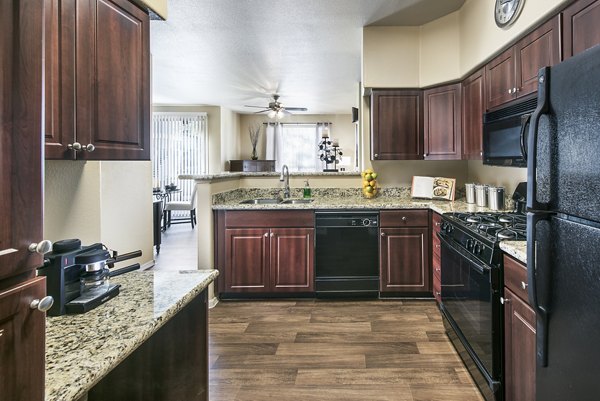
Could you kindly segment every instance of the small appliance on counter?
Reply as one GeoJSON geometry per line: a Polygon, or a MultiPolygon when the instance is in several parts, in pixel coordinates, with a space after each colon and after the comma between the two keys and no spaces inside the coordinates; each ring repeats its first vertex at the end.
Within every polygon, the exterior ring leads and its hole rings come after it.
{"type": "Polygon", "coordinates": [[[82,246],[80,239],[67,239],[54,242],[52,252],[45,255],[44,265],[37,270],[38,276],[46,276],[47,294],[53,297],[54,305],[46,312],[51,316],[84,313],[119,295],[119,285],[110,284],[110,278],[121,274],[140,269],[140,265],[136,263],[110,272],[109,268],[113,268],[115,263],[138,257],[143,254],[140,250],[121,255],[114,252],[112,256],[103,244],[97,243],[87,246],[82,246]]]}

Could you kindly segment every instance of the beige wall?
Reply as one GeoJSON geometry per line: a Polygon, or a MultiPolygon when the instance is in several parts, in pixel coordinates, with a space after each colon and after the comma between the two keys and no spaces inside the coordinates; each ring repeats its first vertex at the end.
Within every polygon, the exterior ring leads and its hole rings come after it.
{"type": "MultiPolygon", "coordinates": [[[[280,120],[282,123],[301,122],[309,122],[313,123],[320,122],[330,122],[333,124],[331,130],[331,136],[338,139],[343,153],[343,157],[351,157],[349,165],[344,166],[348,172],[354,169],[355,132],[355,128],[350,114],[321,115],[297,114],[287,116],[280,120]]],[[[241,159],[249,159],[252,151],[248,131],[248,126],[257,123],[269,122],[269,120],[265,115],[241,114],[239,121],[239,130],[238,141],[240,145],[240,151],[237,156],[241,159]]],[[[259,159],[264,159],[266,150],[264,125],[257,145],[259,159]]]]}
{"type": "Polygon", "coordinates": [[[365,87],[403,87],[407,88],[420,86],[419,62],[420,58],[419,27],[379,27],[363,27],[362,82],[365,87]]]}
{"type": "Polygon", "coordinates": [[[420,27],[420,38],[419,81],[420,87],[425,87],[459,79],[461,77],[460,64],[460,42],[459,13],[455,12],[420,27]]]}
{"type": "Polygon", "coordinates": [[[507,29],[501,29],[496,26],[494,20],[494,0],[468,0],[459,11],[460,17],[458,22],[460,26],[460,52],[461,74],[464,75],[489,58],[523,33],[546,18],[558,8],[571,0],[526,0],[519,19],[507,29]]]}
{"type": "Polygon", "coordinates": [[[105,161],[101,162],[93,161],[45,161],[44,219],[44,238],[53,241],[69,238],[80,238],[84,245],[100,242],[122,253],[141,249],[143,256],[130,262],[151,265],[153,258],[151,175],[151,163],[142,161],[125,162],[105,161]]]}
{"type": "Polygon", "coordinates": [[[504,186],[506,189],[506,194],[509,195],[513,192],[519,182],[527,181],[527,169],[523,168],[492,166],[483,165],[481,161],[468,161],[468,182],[472,182],[497,186],[504,186]]]}

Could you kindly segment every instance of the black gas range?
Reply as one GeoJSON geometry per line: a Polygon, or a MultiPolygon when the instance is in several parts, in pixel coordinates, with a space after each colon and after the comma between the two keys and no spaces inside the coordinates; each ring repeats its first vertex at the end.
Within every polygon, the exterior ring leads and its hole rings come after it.
{"type": "Polygon", "coordinates": [[[487,401],[495,401],[504,400],[503,333],[504,329],[502,300],[504,286],[503,281],[502,252],[499,245],[502,240],[526,241],[526,214],[514,212],[492,212],[490,213],[449,213],[442,216],[441,230],[439,234],[441,249],[441,301],[440,306],[448,334],[487,401]]]}

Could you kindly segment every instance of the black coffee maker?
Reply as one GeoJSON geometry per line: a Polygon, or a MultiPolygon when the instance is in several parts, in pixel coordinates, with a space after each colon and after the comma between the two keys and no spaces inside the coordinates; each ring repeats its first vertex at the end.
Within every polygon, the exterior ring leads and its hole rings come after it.
{"type": "Polygon", "coordinates": [[[526,213],[527,195],[527,182],[520,182],[517,186],[513,194],[512,198],[514,202],[515,206],[515,212],[524,214],[526,213]]]}
{"type": "Polygon", "coordinates": [[[97,243],[87,246],[82,246],[80,239],[67,239],[58,241],[53,244],[52,252],[45,254],[44,265],[37,270],[38,276],[46,276],[47,294],[53,297],[54,303],[47,313],[51,316],[82,313],[86,312],[113,298],[119,294],[119,285],[109,284],[109,278],[141,268],[137,263],[117,270],[109,271],[115,263],[141,256],[143,252],[137,251],[121,255],[115,253],[111,254],[103,244],[97,243]]]}

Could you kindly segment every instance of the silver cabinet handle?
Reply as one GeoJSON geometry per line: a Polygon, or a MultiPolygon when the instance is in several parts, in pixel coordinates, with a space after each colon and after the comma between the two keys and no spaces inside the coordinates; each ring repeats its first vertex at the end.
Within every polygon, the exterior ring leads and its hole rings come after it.
{"type": "Polygon", "coordinates": [[[374,154],[374,158],[376,159],[380,156],[377,154],[378,153],[374,154]]]}
{"type": "Polygon", "coordinates": [[[72,144],[68,144],[67,148],[78,152],[83,151],[92,152],[95,150],[95,146],[93,144],[83,145],[82,146],[79,142],[75,142],[72,144]]]}
{"type": "Polygon", "coordinates": [[[400,219],[404,222],[408,221],[407,220],[407,217],[405,216],[404,216],[400,219]]]}
{"type": "Polygon", "coordinates": [[[52,248],[52,242],[48,240],[44,240],[38,243],[33,243],[29,245],[28,250],[33,253],[37,253],[41,255],[43,255],[49,252],[52,248]]]}
{"type": "Polygon", "coordinates": [[[513,93],[518,93],[520,90],[520,88],[513,88],[513,93]]]}
{"type": "Polygon", "coordinates": [[[501,304],[506,304],[510,302],[511,300],[507,298],[501,297],[500,300],[501,304]]]}
{"type": "Polygon", "coordinates": [[[438,296],[441,296],[441,292],[437,291],[434,293],[438,296]]]}
{"type": "Polygon", "coordinates": [[[439,249],[440,247],[441,249],[441,245],[439,244],[435,244],[435,247],[439,249]]]}
{"type": "Polygon", "coordinates": [[[385,232],[382,231],[380,234],[381,237],[384,237],[386,235],[385,232]]]}
{"type": "Polygon", "coordinates": [[[526,290],[528,286],[528,284],[522,281],[521,284],[521,288],[524,290],[526,290]]]}
{"type": "Polygon", "coordinates": [[[30,304],[30,308],[32,309],[36,309],[42,312],[46,312],[53,306],[54,300],[51,296],[46,296],[40,300],[38,299],[34,299],[30,304]]]}
{"type": "Polygon", "coordinates": [[[440,222],[436,222],[435,225],[435,226],[439,226],[442,224],[440,222]]]}
{"type": "Polygon", "coordinates": [[[480,156],[483,156],[483,152],[480,152],[480,156]]]}
{"type": "Polygon", "coordinates": [[[424,153],[424,157],[428,157],[428,153],[424,153]]]}
{"type": "Polygon", "coordinates": [[[274,238],[274,234],[272,231],[270,234],[271,239],[273,236],[274,238]]]}
{"type": "Polygon", "coordinates": [[[508,90],[508,94],[512,94],[512,90],[510,87],[508,90]]]}
{"type": "Polygon", "coordinates": [[[2,337],[4,333],[4,329],[0,329],[0,337],[2,337]]]}
{"type": "Polygon", "coordinates": [[[435,270],[439,272],[441,272],[441,268],[436,268],[435,270]]]}
{"type": "Polygon", "coordinates": [[[264,233],[264,236],[265,238],[268,237],[269,233],[264,233]]]}

